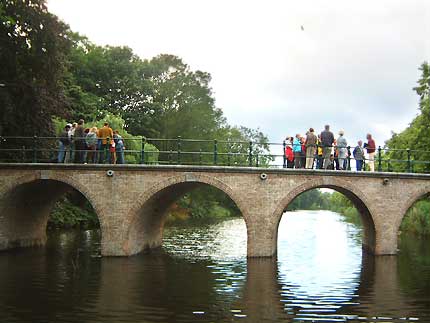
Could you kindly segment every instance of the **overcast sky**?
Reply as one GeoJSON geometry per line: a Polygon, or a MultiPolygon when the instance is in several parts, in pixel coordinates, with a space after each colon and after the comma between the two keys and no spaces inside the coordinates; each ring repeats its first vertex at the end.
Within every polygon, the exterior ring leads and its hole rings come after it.
{"type": "Polygon", "coordinates": [[[144,59],[163,53],[178,55],[193,68],[209,72],[213,76],[212,86],[218,107],[222,108],[230,124],[259,128],[273,141],[281,141],[288,135],[305,132],[311,126],[319,132],[327,122],[334,130],[345,129],[345,135],[351,145],[368,132],[373,133],[378,145],[389,138],[392,130],[398,132],[405,128],[418,111],[418,98],[412,90],[420,74],[417,67],[430,56],[430,0],[363,0],[359,1],[333,0],[327,1],[213,0],[48,0],[49,10],[71,26],[73,30],[85,35],[98,45],[127,45],[144,59]]]}

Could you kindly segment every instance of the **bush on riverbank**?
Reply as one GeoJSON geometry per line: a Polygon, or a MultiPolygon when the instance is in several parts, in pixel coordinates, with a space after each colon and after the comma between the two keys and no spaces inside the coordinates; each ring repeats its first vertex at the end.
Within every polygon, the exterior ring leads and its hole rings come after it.
{"type": "MultiPolygon", "coordinates": [[[[169,208],[167,222],[168,224],[189,221],[217,221],[228,218],[240,216],[240,212],[232,200],[222,192],[217,189],[208,186],[196,189],[188,193],[180,199],[169,208]]],[[[90,204],[83,195],[73,190],[56,202],[48,221],[48,227],[52,228],[56,228],[99,227],[98,217],[90,204]]]]}
{"type": "Polygon", "coordinates": [[[401,224],[400,228],[401,232],[409,233],[422,236],[430,236],[430,200],[420,200],[413,205],[408,211],[401,224]]]}
{"type": "Polygon", "coordinates": [[[176,222],[193,219],[194,220],[198,219],[202,220],[219,219],[241,216],[241,214],[235,203],[224,193],[217,189],[209,186],[204,187],[201,187],[190,192],[185,195],[180,199],[170,208],[169,213],[168,222],[176,222]]]}
{"type": "Polygon", "coordinates": [[[361,220],[358,211],[349,199],[341,193],[337,192],[329,193],[331,192],[323,192],[317,189],[315,189],[303,193],[296,198],[288,207],[288,211],[301,210],[327,210],[336,212],[342,215],[346,222],[361,226],[361,220]]]}
{"type": "Polygon", "coordinates": [[[191,222],[194,223],[208,223],[217,222],[221,220],[231,218],[237,215],[231,212],[232,211],[224,207],[219,205],[215,205],[203,216],[197,217],[192,214],[193,210],[179,207],[175,204],[176,205],[170,209],[166,222],[167,225],[174,225],[191,222]]]}
{"type": "MultiPolygon", "coordinates": [[[[329,210],[341,214],[346,222],[361,226],[361,221],[359,212],[348,198],[342,194],[338,192],[329,193],[318,190],[312,190],[299,195],[290,205],[288,210],[329,210]]],[[[404,233],[430,237],[430,200],[425,199],[417,202],[409,209],[402,222],[399,230],[404,233]]]]}
{"type": "Polygon", "coordinates": [[[99,221],[95,212],[88,201],[76,197],[75,193],[66,194],[66,195],[56,202],[48,220],[48,228],[94,228],[99,227],[99,221]]]}
{"type": "MultiPolygon", "coordinates": [[[[400,228],[400,233],[412,234],[422,236],[430,237],[430,201],[426,199],[417,202],[409,209],[402,221],[400,228]]],[[[334,192],[330,198],[329,209],[342,215],[347,222],[359,225],[361,225],[360,215],[357,209],[353,206],[352,202],[340,193],[334,192]]]]}

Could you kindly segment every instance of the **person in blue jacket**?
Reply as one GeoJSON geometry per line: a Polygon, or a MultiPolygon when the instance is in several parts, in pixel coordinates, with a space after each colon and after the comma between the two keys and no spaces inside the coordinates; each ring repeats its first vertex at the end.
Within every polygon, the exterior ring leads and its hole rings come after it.
{"type": "Polygon", "coordinates": [[[293,148],[295,167],[296,169],[300,169],[302,165],[301,164],[301,160],[302,160],[301,156],[302,150],[302,144],[301,139],[300,141],[301,136],[300,134],[296,134],[296,136],[294,139],[293,144],[293,148]]]}

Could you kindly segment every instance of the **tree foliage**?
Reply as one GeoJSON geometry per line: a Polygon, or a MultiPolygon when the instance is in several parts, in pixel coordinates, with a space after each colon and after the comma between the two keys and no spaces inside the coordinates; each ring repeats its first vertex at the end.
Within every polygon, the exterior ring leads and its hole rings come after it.
{"type": "MultiPolygon", "coordinates": [[[[179,57],[167,54],[161,54],[150,59],[143,59],[136,55],[130,47],[98,46],[85,37],[72,31],[55,16],[48,12],[45,0],[3,0],[0,5],[0,136],[56,136],[67,121],[72,122],[83,118],[88,126],[101,126],[104,121],[109,121],[113,128],[118,129],[124,138],[126,148],[138,152],[127,156],[129,164],[140,162],[142,141],[148,137],[165,139],[161,141],[145,141],[145,162],[167,162],[169,155],[163,152],[177,149],[177,139],[170,141],[164,140],[171,138],[198,139],[202,141],[189,143],[183,150],[211,152],[217,147],[218,165],[270,165],[268,138],[261,131],[228,124],[221,110],[216,105],[211,85],[211,75],[205,71],[194,70],[179,57]],[[218,140],[218,146],[215,145],[214,139],[218,140]]],[[[220,206],[229,209],[235,215],[239,210],[215,190],[206,189],[189,193],[181,202],[188,207],[195,216],[208,215],[210,207],[220,206]]],[[[198,155],[183,154],[182,163],[198,163],[198,155]]],[[[52,140],[48,145],[38,141],[39,148],[56,149],[56,140],[52,140]]],[[[22,142],[19,146],[30,146],[35,143],[22,142]]],[[[204,158],[214,159],[213,155],[207,154],[204,158]]]]}
{"type": "Polygon", "coordinates": [[[65,115],[68,104],[63,83],[66,67],[67,56],[71,45],[68,35],[68,27],[47,11],[44,0],[5,0],[0,3],[0,60],[1,64],[0,73],[0,135],[50,135],[53,130],[49,121],[52,115],[65,115]]]}
{"type": "MultiPolygon", "coordinates": [[[[428,153],[430,145],[430,138],[428,135],[428,127],[430,123],[430,68],[429,63],[425,62],[420,66],[421,76],[416,85],[413,89],[419,97],[419,113],[405,130],[399,133],[393,133],[392,137],[385,144],[391,149],[400,149],[403,151],[392,151],[385,156],[386,159],[395,160],[401,160],[406,161],[408,158],[407,151],[403,150],[408,147],[411,151],[411,158],[413,165],[415,171],[426,172],[430,171],[430,165],[422,162],[430,161],[430,153],[428,153]]],[[[390,168],[395,171],[402,171],[406,170],[408,166],[406,162],[394,162],[391,163],[390,168]]]]}

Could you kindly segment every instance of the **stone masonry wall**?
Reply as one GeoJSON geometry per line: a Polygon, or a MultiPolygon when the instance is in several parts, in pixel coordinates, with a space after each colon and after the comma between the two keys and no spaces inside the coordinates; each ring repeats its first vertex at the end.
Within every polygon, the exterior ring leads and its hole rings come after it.
{"type": "Polygon", "coordinates": [[[102,234],[102,254],[106,256],[125,256],[137,253],[144,249],[161,246],[165,209],[178,197],[199,185],[211,185],[221,190],[231,197],[241,211],[247,226],[249,257],[269,257],[276,254],[278,225],[284,210],[293,199],[303,192],[314,188],[323,187],[335,189],[347,195],[362,213],[365,235],[363,242],[365,248],[378,255],[396,254],[398,228],[405,213],[416,200],[430,192],[430,176],[402,174],[280,170],[240,168],[167,166],[74,165],[36,164],[0,165],[0,249],[43,244],[46,239],[46,222],[51,207],[67,187],[72,187],[82,193],[90,202],[99,216],[102,234]],[[268,179],[262,180],[260,176],[265,171],[268,179]],[[108,170],[114,170],[113,176],[106,175],[108,170]]]}

